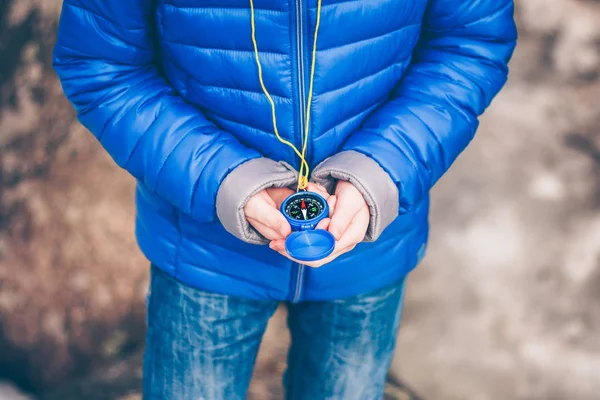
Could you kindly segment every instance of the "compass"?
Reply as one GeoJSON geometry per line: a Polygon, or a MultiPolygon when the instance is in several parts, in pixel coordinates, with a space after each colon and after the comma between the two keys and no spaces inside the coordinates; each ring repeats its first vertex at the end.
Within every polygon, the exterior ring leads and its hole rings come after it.
{"type": "Polygon", "coordinates": [[[329,216],[329,208],[325,199],[317,193],[301,191],[288,197],[281,205],[281,211],[290,224],[293,232],[286,240],[286,250],[290,256],[300,261],[315,261],[326,257],[333,252],[335,245],[335,239],[327,230],[315,229],[319,222],[329,216]]]}
{"type": "Polygon", "coordinates": [[[314,229],[319,222],[328,216],[328,208],[327,203],[323,197],[315,193],[307,192],[298,192],[285,200],[282,206],[282,212],[290,222],[293,230],[301,230],[314,229]],[[295,225],[298,229],[293,229],[295,225]]]}

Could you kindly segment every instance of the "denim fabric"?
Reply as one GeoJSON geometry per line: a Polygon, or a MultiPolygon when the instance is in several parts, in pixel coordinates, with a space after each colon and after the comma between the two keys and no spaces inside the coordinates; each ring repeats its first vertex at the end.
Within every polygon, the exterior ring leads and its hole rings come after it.
{"type": "MultiPolygon", "coordinates": [[[[148,328],[144,361],[144,399],[236,400],[245,398],[259,346],[268,321],[280,303],[276,301],[247,299],[205,292],[186,286],[153,266],[148,306],[148,328]]],[[[382,399],[385,379],[392,357],[401,314],[404,280],[381,289],[353,297],[332,301],[288,304],[288,323],[292,338],[292,344],[288,356],[288,368],[284,377],[286,400],[301,400],[339,399],[344,400],[376,400],[382,399]]]]}

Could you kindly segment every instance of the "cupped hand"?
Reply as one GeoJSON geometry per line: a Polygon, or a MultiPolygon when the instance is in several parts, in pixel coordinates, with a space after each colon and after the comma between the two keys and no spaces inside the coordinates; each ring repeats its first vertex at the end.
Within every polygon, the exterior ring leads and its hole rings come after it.
{"type": "Polygon", "coordinates": [[[285,247],[285,239],[279,239],[271,242],[270,247],[281,254],[294,261],[310,267],[317,268],[331,262],[340,256],[354,249],[357,244],[363,241],[369,225],[370,219],[370,214],[369,209],[362,195],[355,186],[349,182],[343,181],[339,181],[336,187],[335,195],[329,197],[326,191],[321,187],[317,185],[312,186],[311,191],[315,191],[323,196],[327,199],[330,210],[330,217],[321,221],[316,229],[326,229],[336,238],[336,244],[333,253],[324,259],[312,262],[302,262],[294,259],[287,254],[285,247]]]}
{"type": "Polygon", "coordinates": [[[271,188],[263,190],[252,196],[244,208],[244,212],[247,220],[259,233],[269,240],[283,240],[291,233],[291,229],[290,225],[279,209],[284,200],[294,192],[288,188],[271,188]]]}

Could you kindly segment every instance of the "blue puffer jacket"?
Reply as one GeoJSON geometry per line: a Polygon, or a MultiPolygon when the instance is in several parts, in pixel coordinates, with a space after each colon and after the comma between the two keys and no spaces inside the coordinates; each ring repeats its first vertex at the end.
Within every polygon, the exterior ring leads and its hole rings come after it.
{"type": "MultiPolygon", "coordinates": [[[[300,161],[273,134],[270,104],[261,89],[251,39],[249,0],[65,0],[54,57],[55,68],[81,122],[95,135],[114,160],[137,179],[137,238],[142,251],[155,264],[184,283],[204,290],[252,298],[265,298],[294,301],[335,299],[374,289],[402,278],[420,262],[427,240],[428,192],[472,139],[478,124],[478,118],[504,84],[516,39],[512,0],[323,0],[316,56],[316,68],[307,161],[318,178],[350,179],[364,195],[373,216],[367,239],[350,252],[317,270],[297,265],[264,246],[264,239],[249,227],[240,213],[248,197],[265,187],[292,185],[300,161]]],[[[274,98],[281,135],[301,147],[318,0],[255,0],[256,35],[266,86],[274,98]]]]}

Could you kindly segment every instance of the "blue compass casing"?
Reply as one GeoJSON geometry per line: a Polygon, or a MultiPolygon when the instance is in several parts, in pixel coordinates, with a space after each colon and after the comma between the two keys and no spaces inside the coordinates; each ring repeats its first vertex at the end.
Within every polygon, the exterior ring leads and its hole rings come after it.
{"type": "Polygon", "coordinates": [[[315,229],[318,223],[329,216],[329,208],[326,200],[318,194],[313,192],[300,191],[288,197],[281,205],[281,211],[290,224],[293,232],[286,240],[285,244],[287,253],[296,260],[303,261],[316,261],[324,258],[330,255],[333,251],[335,247],[335,239],[332,234],[325,230],[319,229],[315,229]]]}

